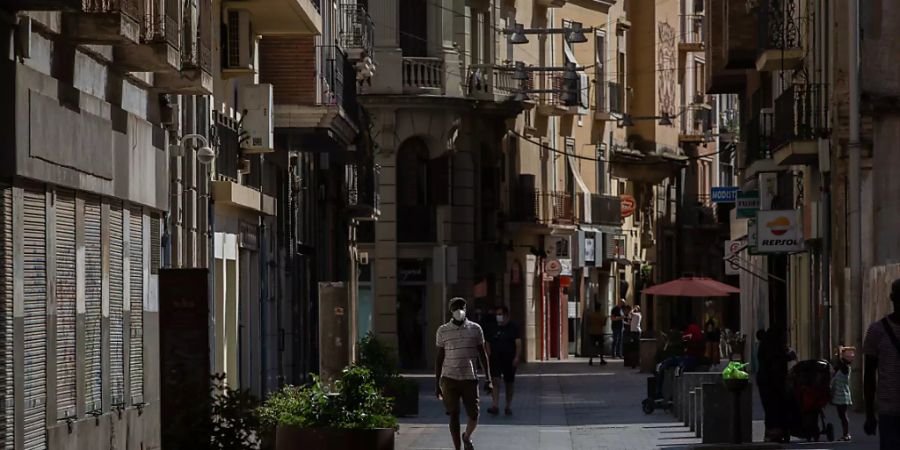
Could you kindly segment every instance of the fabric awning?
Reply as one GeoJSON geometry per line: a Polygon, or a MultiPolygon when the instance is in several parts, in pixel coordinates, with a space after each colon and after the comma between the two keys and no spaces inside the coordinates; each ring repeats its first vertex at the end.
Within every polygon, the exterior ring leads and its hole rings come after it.
{"type": "Polygon", "coordinates": [[[574,156],[570,155],[567,155],[568,165],[575,181],[584,194],[582,198],[584,205],[584,216],[583,220],[586,222],[591,222],[591,192],[584,182],[579,172],[574,156]]]}
{"type": "Polygon", "coordinates": [[[683,277],[678,279],[656,285],[642,290],[643,294],[678,297],[725,297],[735,293],[740,293],[740,289],[730,285],[709,278],[701,277],[683,277]]]}

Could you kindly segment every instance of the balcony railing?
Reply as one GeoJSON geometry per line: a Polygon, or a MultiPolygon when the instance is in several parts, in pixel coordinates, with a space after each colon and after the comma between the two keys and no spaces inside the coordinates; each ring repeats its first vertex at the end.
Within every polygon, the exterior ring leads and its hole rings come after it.
{"type": "Polygon", "coordinates": [[[624,112],[624,91],[619,83],[608,81],[597,81],[596,85],[595,94],[596,110],[598,113],[619,114],[624,112]]]}
{"type": "Polygon", "coordinates": [[[613,196],[598,194],[591,194],[591,223],[600,225],[621,226],[622,222],[621,207],[621,199],[617,196],[613,196]]]}
{"type": "Polygon", "coordinates": [[[82,11],[88,13],[121,13],[125,15],[139,23],[144,23],[145,17],[145,0],[83,0],[82,5],[82,11]]]}
{"type": "Polygon", "coordinates": [[[443,60],[438,58],[422,57],[403,57],[402,77],[404,92],[410,94],[424,93],[443,94],[444,92],[445,72],[443,60]]]}
{"type": "Polygon", "coordinates": [[[801,28],[800,15],[796,0],[758,0],[758,38],[760,51],[775,49],[795,49],[801,47],[801,28]]]}
{"type": "Polygon", "coordinates": [[[349,64],[343,51],[338,46],[318,46],[321,80],[320,104],[340,106],[354,118],[359,106],[352,68],[349,64]],[[346,79],[350,79],[351,83],[345,83],[346,79]]]}
{"type": "Polygon", "coordinates": [[[239,135],[236,126],[217,113],[213,113],[216,124],[214,126],[214,134],[211,139],[212,144],[217,145],[218,154],[215,159],[215,178],[219,180],[225,180],[237,182],[240,163],[241,152],[239,142],[239,135]]]}
{"type": "Polygon", "coordinates": [[[552,223],[561,224],[574,224],[575,216],[573,199],[572,195],[566,192],[561,192],[556,191],[546,193],[545,195],[551,207],[550,211],[551,215],[550,219],[552,223]]]}
{"type": "Polygon", "coordinates": [[[380,177],[380,166],[370,162],[348,164],[345,170],[347,194],[347,213],[352,217],[363,220],[375,220],[380,213],[380,195],[378,190],[380,177]]]}
{"type": "Polygon", "coordinates": [[[374,45],[374,23],[367,11],[365,7],[354,2],[348,2],[345,0],[339,5],[339,24],[340,30],[339,39],[340,45],[350,53],[354,50],[361,51],[362,53],[361,57],[367,56],[372,58],[373,54],[372,50],[374,45]]]}
{"type": "Polygon", "coordinates": [[[704,16],[700,14],[685,14],[681,16],[681,31],[679,44],[679,48],[685,51],[702,51],[704,44],[704,16]]]}
{"type": "Polygon", "coordinates": [[[487,99],[504,99],[513,95],[520,89],[521,83],[513,78],[513,71],[510,67],[485,64],[473,64],[468,67],[466,82],[467,94],[472,97],[487,99]]]}
{"type": "MultiPolygon", "coordinates": [[[[183,38],[184,43],[181,53],[183,69],[199,68],[210,74],[212,70],[212,63],[211,44],[212,34],[211,30],[212,24],[212,0],[199,0],[196,12],[197,17],[187,17],[185,21],[189,26],[184,29],[183,38]]],[[[186,8],[183,13],[193,15],[195,11],[186,8]]]]}
{"type": "Polygon", "coordinates": [[[746,145],[744,149],[743,162],[744,169],[757,160],[768,159],[772,157],[773,144],[774,116],[773,112],[761,112],[748,122],[745,132],[746,139],[746,145]]]}
{"type": "Polygon", "coordinates": [[[711,131],[712,127],[712,110],[705,106],[693,104],[689,105],[681,117],[681,136],[702,136],[711,131]]]}
{"type": "Polygon", "coordinates": [[[519,187],[513,190],[511,210],[511,219],[515,222],[537,223],[541,218],[540,199],[540,192],[535,189],[519,187]]]}
{"type": "Polygon", "coordinates": [[[179,47],[180,36],[179,4],[179,0],[155,0],[148,3],[149,9],[145,17],[143,31],[144,40],[157,42],[166,42],[174,47],[179,47]]]}
{"type": "Polygon", "coordinates": [[[826,103],[822,101],[823,85],[819,84],[795,84],[783,92],[775,101],[775,116],[777,120],[774,125],[774,137],[773,148],[778,148],[792,141],[813,140],[827,136],[828,128],[826,120],[827,114],[827,108],[826,103]]]}

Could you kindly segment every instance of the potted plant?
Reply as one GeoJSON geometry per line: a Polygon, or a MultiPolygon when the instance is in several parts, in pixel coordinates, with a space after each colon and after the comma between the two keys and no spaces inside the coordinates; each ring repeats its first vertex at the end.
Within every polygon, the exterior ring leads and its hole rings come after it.
{"type": "Polygon", "coordinates": [[[314,376],[312,384],[301,387],[289,386],[270,395],[258,411],[263,426],[275,432],[275,450],[320,450],[333,449],[390,450],[394,449],[394,434],[398,427],[396,418],[391,414],[391,402],[374,383],[370,371],[364,367],[354,366],[344,370],[340,379],[331,386],[326,385],[320,378],[314,376]]]}
{"type": "Polygon", "coordinates": [[[359,343],[358,349],[359,355],[357,365],[367,368],[371,373],[376,385],[381,388],[384,395],[394,399],[393,406],[394,415],[400,417],[413,416],[418,414],[418,406],[419,388],[418,383],[400,376],[397,365],[392,349],[370,332],[359,343]]]}

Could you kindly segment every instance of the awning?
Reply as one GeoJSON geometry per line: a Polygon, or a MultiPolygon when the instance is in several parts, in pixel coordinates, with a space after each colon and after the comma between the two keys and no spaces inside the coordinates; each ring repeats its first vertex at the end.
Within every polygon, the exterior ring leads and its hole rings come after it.
{"type": "Polygon", "coordinates": [[[574,156],[568,154],[567,158],[569,167],[575,181],[584,194],[582,198],[584,205],[584,215],[583,220],[587,222],[591,222],[591,193],[582,178],[577,167],[574,156]]]}
{"type": "Polygon", "coordinates": [[[652,286],[642,290],[643,294],[678,297],[727,297],[731,294],[740,293],[740,289],[730,285],[709,278],[701,277],[683,277],[678,279],[652,286]]]}

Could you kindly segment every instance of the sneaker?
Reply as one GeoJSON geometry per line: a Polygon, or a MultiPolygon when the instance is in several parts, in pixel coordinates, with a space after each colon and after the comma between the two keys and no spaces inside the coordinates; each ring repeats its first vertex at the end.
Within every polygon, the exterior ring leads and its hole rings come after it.
{"type": "Polygon", "coordinates": [[[498,415],[499,413],[499,408],[497,407],[491,407],[487,409],[487,412],[492,415],[498,415]]]}
{"type": "Polygon", "coordinates": [[[462,438],[465,450],[475,450],[475,448],[469,436],[467,436],[465,432],[463,433],[462,434],[462,438]]]}

